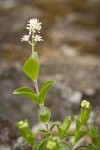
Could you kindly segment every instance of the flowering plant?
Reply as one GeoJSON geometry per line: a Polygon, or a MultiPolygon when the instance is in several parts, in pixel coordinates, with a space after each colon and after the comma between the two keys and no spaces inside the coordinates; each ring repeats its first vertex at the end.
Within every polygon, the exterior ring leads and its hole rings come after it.
{"type": "Polygon", "coordinates": [[[74,131],[71,131],[70,128],[72,121],[70,116],[67,116],[64,121],[62,125],[59,125],[56,121],[53,125],[49,126],[49,122],[51,114],[51,110],[47,107],[45,106],[45,102],[46,96],[50,88],[55,84],[55,80],[50,80],[44,83],[39,92],[39,90],[37,81],[39,73],[39,69],[40,67],[38,59],[38,53],[34,51],[34,47],[37,42],[39,41],[43,41],[42,37],[39,35],[37,35],[37,31],[39,34],[41,29],[41,24],[38,19],[33,18],[29,20],[26,29],[28,29],[29,33],[28,35],[24,35],[21,39],[21,41],[27,41],[32,47],[32,52],[30,57],[24,64],[23,69],[26,75],[34,82],[35,90],[35,91],[32,89],[27,87],[23,87],[19,88],[14,91],[14,94],[20,94],[32,100],[32,102],[36,102],[39,106],[38,115],[39,119],[45,124],[45,128],[38,131],[44,133],[44,138],[39,144],[36,140],[35,134],[33,133],[29,127],[28,120],[21,121],[17,123],[17,126],[23,135],[23,136],[28,143],[32,146],[34,150],[75,150],[73,149],[82,150],[99,150],[100,148],[100,135],[98,135],[97,131],[98,130],[91,125],[88,125],[87,122],[89,119],[92,109],[91,105],[90,104],[87,100],[82,101],[81,105],[81,109],[80,116],[74,116],[75,126],[75,127],[74,131]],[[90,136],[91,142],[91,143],[85,146],[81,147],[76,147],[76,143],[82,138],[86,135],[90,136]],[[66,141],[66,137],[67,139],[69,137],[73,137],[74,139],[72,143],[66,141]],[[54,127],[55,128],[57,128],[57,138],[53,133],[54,127]]]}

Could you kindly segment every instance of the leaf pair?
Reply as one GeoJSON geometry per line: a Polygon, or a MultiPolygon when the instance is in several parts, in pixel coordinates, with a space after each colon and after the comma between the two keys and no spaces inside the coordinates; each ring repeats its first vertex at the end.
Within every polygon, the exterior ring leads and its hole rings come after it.
{"type": "Polygon", "coordinates": [[[75,143],[79,141],[87,132],[87,131],[81,128],[81,123],[78,117],[79,116],[74,116],[76,129],[75,134],[75,143]]]}
{"type": "Polygon", "coordinates": [[[44,101],[48,92],[51,87],[55,82],[54,80],[50,80],[50,81],[45,82],[41,89],[39,96],[34,90],[30,89],[32,88],[22,87],[17,89],[12,93],[16,94],[20,94],[27,97],[32,100],[36,102],[37,104],[42,105],[44,104],[44,101]]]}
{"type": "Polygon", "coordinates": [[[55,126],[57,127],[59,134],[60,139],[62,139],[68,136],[72,136],[73,134],[68,133],[67,130],[68,130],[71,123],[71,117],[69,116],[67,116],[61,128],[57,123],[56,123],[51,126],[50,131],[52,131],[55,126]]]}
{"type": "Polygon", "coordinates": [[[88,108],[81,108],[81,110],[80,121],[78,117],[79,116],[76,116],[74,117],[75,121],[76,128],[75,135],[75,143],[81,139],[87,132],[86,130],[82,129],[82,126],[84,126],[88,120],[89,119],[92,108],[91,106],[88,108]]]}
{"type": "Polygon", "coordinates": [[[61,130],[60,137],[63,138],[64,138],[66,134],[67,137],[68,132],[67,134],[67,130],[68,130],[70,126],[72,121],[71,122],[71,117],[69,116],[68,115],[65,119],[65,120],[61,128],[61,130]]]}

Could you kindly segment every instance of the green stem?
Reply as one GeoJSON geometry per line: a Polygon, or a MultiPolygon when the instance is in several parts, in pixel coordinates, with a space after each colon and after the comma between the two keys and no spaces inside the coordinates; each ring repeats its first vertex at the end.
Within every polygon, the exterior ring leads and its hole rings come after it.
{"type": "Polygon", "coordinates": [[[34,85],[37,93],[39,96],[39,90],[37,82],[34,82],[34,85]]]}
{"type": "Polygon", "coordinates": [[[34,45],[32,45],[32,58],[34,58],[34,45]]]}
{"type": "Polygon", "coordinates": [[[47,131],[49,131],[48,123],[45,124],[47,131]]]}
{"type": "MultiPolygon", "coordinates": [[[[32,38],[32,58],[34,58],[34,41],[33,37],[32,38]]],[[[34,33],[32,33],[32,36],[33,36],[34,36],[34,33]]]]}
{"type": "MultiPolygon", "coordinates": [[[[37,94],[39,95],[40,91],[39,93],[39,90],[37,82],[34,82],[35,89],[37,94]]],[[[48,123],[45,124],[47,131],[49,131],[48,123]]],[[[44,105],[41,105],[40,107],[44,113],[44,105]]]]}

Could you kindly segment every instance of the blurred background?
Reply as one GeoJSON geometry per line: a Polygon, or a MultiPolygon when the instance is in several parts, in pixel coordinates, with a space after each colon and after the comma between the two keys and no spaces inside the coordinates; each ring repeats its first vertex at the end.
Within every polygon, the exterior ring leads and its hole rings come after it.
{"type": "Polygon", "coordinates": [[[17,88],[22,86],[26,86],[34,88],[34,86],[30,79],[25,75],[22,69],[23,63],[27,60],[31,53],[31,49],[30,45],[26,42],[21,42],[21,37],[29,32],[26,29],[27,21],[31,18],[38,18],[42,23],[42,29],[41,34],[43,37],[44,41],[37,44],[35,48],[39,54],[39,60],[41,65],[39,78],[38,82],[40,88],[44,82],[48,80],[53,79],[57,81],[56,83],[50,91],[46,99],[46,106],[49,106],[52,112],[51,120],[54,121],[58,120],[62,122],[67,115],[72,115],[72,119],[75,114],[79,114],[80,104],[83,99],[88,99],[93,107],[93,111],[92,115],[94,124],[99,127],[99,123],[100,95],[100,0],[0,0],[0,141],[1,149],[4,145],[11,146],[20,134],[16,127],[16,122],[24,119],[28,118],[31,127],[37,124],[38,120],[37,113],[38,108],[36,104],[32,104],[32,102],[26,98],[18,95],[13,95],[13,91],[17,88]]]}

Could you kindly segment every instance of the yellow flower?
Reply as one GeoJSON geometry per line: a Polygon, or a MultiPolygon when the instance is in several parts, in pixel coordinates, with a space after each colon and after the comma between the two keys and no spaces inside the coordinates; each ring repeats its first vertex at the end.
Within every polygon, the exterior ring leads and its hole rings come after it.
{"type": "Polygon", "coordinates": [[[82,109],[83,108],[87,108],[87,110],[90,106],[90,104],[87,100],[83,100],[81,104],[82,109]]]}

